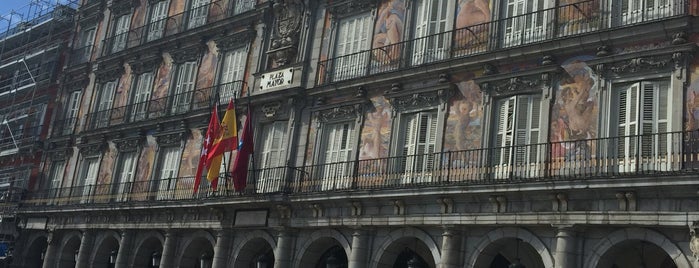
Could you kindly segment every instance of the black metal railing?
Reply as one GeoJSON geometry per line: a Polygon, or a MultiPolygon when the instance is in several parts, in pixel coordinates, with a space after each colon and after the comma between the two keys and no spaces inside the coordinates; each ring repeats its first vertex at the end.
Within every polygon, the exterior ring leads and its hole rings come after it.
{"type": "Polygon", "coordinates": [[[86,120],[87,125],[86,130],[94,130],[111,126],[137,122],[178,115],[200,110],[209,109],[214,101],[215,96],[220,95],[222,102],[227,103],[229,98],[238,97],[240,91],[244,85],[244,81],[236,81],[228,83],[221,84],[211,87],[203,88],[184,92],[150,100],[144,102],[134,103],[128,105],[95,112],[88,114],[86,120]]]}
{"type": "Polygon", "coordinates": [[[324,84],[431,63],[496,51],[524,45],[542,42],[558,38],[563,38],[606,29],[618,28],[634,24],[669,18],[688,14],[688,0],[670,0],[663,4],[657,3],[655,8],[647,8],[636,11],[622,11],[613,0],[588,0],[571,4],[567,4],[530,13],[505,18],[404,41],[351,54],[338,56],[319,62],[318,84],[324,84]]]}
{"type": "Polygon", "coordinates": [[[204,179],[198,193],[193,193],[194,177],[169,178],[162,180],[79,186],[32,192],[25,203],[29,205],[59,205],[89,203],[144,202],[273,195],[366,190],[399,189],[412,189],[426,187],[462,186],[484,184],[505,184],[550,181],[649,176],[675,176],[681,174],[699,174],[699,130],[685,132],[677,132],[511,146],[459,151],[446,151],[427,154],[370,159],[294,167],[287,166],[252,170],[248,173],[247,188],[243,191],[235,191],[231,178],[221,173],[216,191],[204,179]]]}
{"type": "Polygon", "coordinates": [[[78,117],[73,117],[71,118],[70,118],[54,120],[53,125],[52,123],[51,137],[59,137],[66,136],[74,134],[75,128],[77,124],[78,120],[78,117]]]}
{"type": "Polygon", "coordinates": [[[89,46],[85,46],[78,48],[73,49],[70,54],[69,61],[69,66],[73,66],[84,63],[88,62],[90,60],[94,46],[92,45],[87,45],[89,46]]]}
{"type": "Polygon", "coordinates": [[[161,20],[150,22],[143,26],[131,29],[126,32],[106,38],[103,43],[101,56],[105,56],[122,51],[125,49],[136,47],[165,37],[174,35],[225,19],[228,16],[224,6],[225,1],[214,1],[210,3],[199,7],[187,9],[186,11],[168,17],[161,20]]]}

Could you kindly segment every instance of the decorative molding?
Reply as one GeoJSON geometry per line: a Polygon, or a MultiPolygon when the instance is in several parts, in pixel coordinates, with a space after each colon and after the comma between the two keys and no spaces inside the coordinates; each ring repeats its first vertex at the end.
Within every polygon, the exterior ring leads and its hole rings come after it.
{"type": "Polygon", "coordinates": [[[445,102],[449,97],[448,90],[440,89],[440,90],[424,92],[418,92],[410,94],[395,96],[389,98],[389,102],[391,103],[393,109],[397,111],[401,111],[414,109],[426,107],[431,107],[436,106],[445,102]]]}
{"type": "Polygon", "coordinates": [[[332,16],[340,18],[352,15],[356,13],[363,12],[367,12],[376,7],[376,0],[347,0],[333,1],[327,0],[328,10],[332,16]]]}
{"type": "Polygon", "coordinates": [[[96,142],[98,143],[94,143],[82,144],[78,145],[79,150],[81,155],[84,156],[97,156],[101,155],[105,147],[106,147],[104,142],[96,142]]]}
{"type": "Polygon", "coordinates": [[[149,5],[154,5],[158,3],[164,1],[168,1],[166,0],[147,0],[149,5]]]}
{"type": "Polygon", "coordinates": [[[133,8],[137,7],[139,5],[139,1],[137,0],[112,0],[112,2],[109,8],[111,11],[113,16],[115,17],[130,13],[131,12],[133,8]]]}
{"type": "Polygon", "coordinates": [[[278,116],[281,109],[281,102],[277,101],[274,102],[266,103],[262,105],[260,109],[267,119],[268,118],[274,118],[278,116]]]}
{"type": "Polygon", "coordinates": [[[128,61],[128,63],[130,66],[133,74],[142,74],[148,72],[155,72],[162,62],[162,57],[158,56],[153,57],[148,57],[144,59],[142,58],[134,58],[128,61]]]}
{"type": "Polygon", "coordinates": [[[69,91],[82,90],[86,88],[89,84],[89,78],[86,74],[84,75],[77,76],[71,75],[65,75],[63,81],[63,88],[69,91]]]}
{"type": "Polygon", "coordinates": [[[96,79],[98,83],[102,83],[116,80],[122,76],[124,73],[123,63],[119,62],[115,64],[105,65],[99,65],[95,73],[96,79]]]}
{"type": "Polygon", "coordinates": [[[361,116],[363,112],[363,106],[360,102],[355,104],[346,105],[316,111],[317,117],[320,122],[338,121],[339,120],[355,119],[361,116]]]}
{"type": "Polygon", "coordinates": [[[298,51],[297,47],[301,28],[303,24],[302,22],[305,14],[305,6],[302,0],[275,0],[272,7],[275,20],[274,24],[275,32],[275,36],[272,40],[270,50],[267,52],[271,57],[279,66],[283,66],[292,62],[298,51]]]}
{"type": "Polygon", "coordinates": [[[163,147],[176,146],[180,146],[182,141],[186,140],[187,136],[186,131],[180,131],[176,132],[173,132],[155,135],[156,140],[159,146],[163,147]]]}
{"type": "Polygon", "coordinates": [[[499,97],[538,92],[544,93],[546,98],[550,93],[551,83],[558,74],[563,73],[563,69],[559,66],[554,64],[548,64],[548,65],[531,69],[521,72],[512,73],[494,74],[474,79],[479,86],[481,90],[491,97],[499,97]]]}
{"type": "Polygon", "coordinates": [[[118,139],[114,140],[116,147],[119,152],[132,152],[137,151],[140,146],[144,140],[144,136],[139,136],[135,137],[131,137],[122,139],[118,139]]]}
{"type": "Polygon", "coordinates": [[[672,45],[666,47],[617,55],[609,55],[602,52],[602,57],[598,52],[598,58],[586,61],[589,66],[592,66],[597,75],[608,78],[620,77],[631,74],[651,72],[663,72],[678,71],[676,74],[678,79],[685,77],[687,66],[696,49],[696,44],[692,43],[672,45]]]}
{"type": "Polygon", "coordinates": [[[171,55],[172,59],[175,64],[181,64],[187,62],[194,61],[198,61],[206,50],[206,46],[200,44],[196,44],[198,45],[184,47],[180,47],[168,50],[169,54],[171,55]]]}
{"type": "Polygon", "coordinates": [[[256,30],[248,28],[240,32],[228,35],[224,35],[217,37],[213,39],[216,44],[218,51],[223,52],[228,51],[242,47],[247,45],[253,40],[256,35],[256,30]]]}
{"type": "Polygon", "coordinates": [[[690,235],[689,248],[692,253],[692,255],[698,263],[699,261],[699,221],[693,221],[689,227],[690,232],[689,233],[690,235]]]}

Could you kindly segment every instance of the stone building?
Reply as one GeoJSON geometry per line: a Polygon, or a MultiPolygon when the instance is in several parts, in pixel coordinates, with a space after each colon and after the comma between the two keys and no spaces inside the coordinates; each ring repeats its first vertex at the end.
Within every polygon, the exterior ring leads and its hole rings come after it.
{"type": "Polygon", "coordinates": [[[456,0],[84,0],[77,12],[70,65],[64,70],[56,112],[38,182],[30,187],[19,211],[21,234],[14,265],[25,267],[342,267],[363,268],[406,267],[580,267],[697,267],[699,211],[699,58],[697,54],[699,3],[693,0],[456,0]],[[204,180],[198,192],[192,192],[209,116],[215,104],[222,111],[234,97],[240,129],[249,119],[254,131],[254,151],[245,188],[235,189],[229,174],[236,152],[225,156],[216,188],[204,180]]]}

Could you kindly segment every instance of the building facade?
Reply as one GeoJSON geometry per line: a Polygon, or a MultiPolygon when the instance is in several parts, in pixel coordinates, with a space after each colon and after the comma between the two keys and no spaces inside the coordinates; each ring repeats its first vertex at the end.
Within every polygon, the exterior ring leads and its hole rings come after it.
{"type": "Polygon", "coordinates": [[[692,0],[558,0],[363,0],[359,1],[273,0],[84,0],[77,11],[69,64],[63,71],[58,101],[37,182],[31,185],[21,204],[17,226],[21,229],[14,265],[21,267],[370,267],[583,267],[697,267],[699,209],[699,60],[697,56],[699,3],[692,0]],[[229,174],[236,151],[225,156],[216,188],[204,180],[197,193],[192,190],[212,107],[223,107],[234,98],[240,126],[250,120],[254,134],[254,149],[245,187],[236,190],[229,174]]]}
{"type": "Polygon", "coordinates": [[[35,188],[42,179],[42,161],[45,156],[46,148],[44,142],[48,137],[52,112],[56,107],[55,99],[59,90],[59,75],[68,54],[66,50],[72,31],[72,19],[78,3],[65,2],[65,4],[47,6],[31,3],[0,19],[0,107],[0,264],[5,265],[11,261],[19,232],[17,228],[16,213],[21,200],[26,194],[28,189],[35,188]]]}

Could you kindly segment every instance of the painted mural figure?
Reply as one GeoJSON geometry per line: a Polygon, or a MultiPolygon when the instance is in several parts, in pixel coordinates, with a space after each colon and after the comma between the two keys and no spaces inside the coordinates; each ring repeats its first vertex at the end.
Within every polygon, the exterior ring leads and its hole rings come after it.
{"type": "Polygon", "coordinates": [[[403,37],[404,22],[406,10],[404,0],[394,0],[382,3],[378,10],[378,17],[375,25],[373,43],[372,48],[382,48],[384,49],[374,50],[373,59],[378,65],[388,65],[397,63],[400,58],[401,49],[397,44],[401,42],[403,37]]]}
{"type": "Polygon", "coordinates": [[[456,31],[455,36],[456,49],[469,49],[472,51],[481,47],[484,49],[487,42],[488,31],[489,25],[487,23],[491,21],[490,9],[487,0],[460,0],[457,7],[457,14],[455,26],[456,31]]]}

